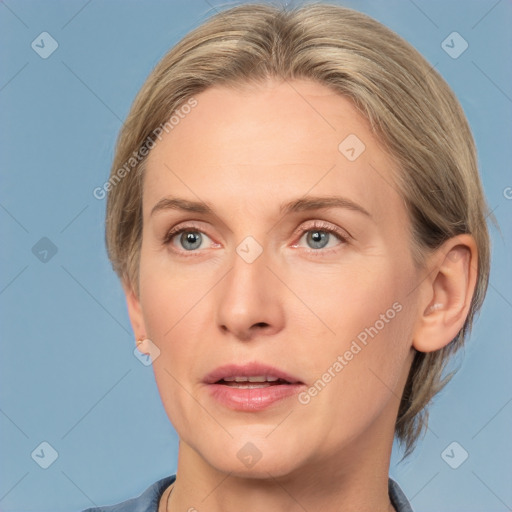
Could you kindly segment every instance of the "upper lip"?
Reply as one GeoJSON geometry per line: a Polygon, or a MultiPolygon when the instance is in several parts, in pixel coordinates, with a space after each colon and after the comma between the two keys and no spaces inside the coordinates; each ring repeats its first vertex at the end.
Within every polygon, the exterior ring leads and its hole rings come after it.
{"type": "Polygon", "coordinates": [[[205,383],[210,384],[215,383],[226,378],[241,377],[253,377],[262,376],[280,379],[288,382],[289,383],[302,383],[299,379],[288,373],[274,367],[258,362],[253,362],[242,365],[230,364],[221,366],[206,375],[204,379],[205,383]]]}

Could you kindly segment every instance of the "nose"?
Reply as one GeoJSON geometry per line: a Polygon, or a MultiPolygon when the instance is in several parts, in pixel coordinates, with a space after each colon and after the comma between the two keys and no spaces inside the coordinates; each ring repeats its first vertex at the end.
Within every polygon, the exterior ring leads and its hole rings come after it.
{"type": "Polygon", "coordinates": [[[232,267],[217,288],[217,308],[216,313],[218,326],[224,335],[230,335],[234,338],[241,341],[248,341],[257,337],[274,335],[283,329],[285,318],[282,299],[283,287],[269,267],[270,259],[264,250],[253,262],[248,262],[236,252],[234,254],[232,267]]]}

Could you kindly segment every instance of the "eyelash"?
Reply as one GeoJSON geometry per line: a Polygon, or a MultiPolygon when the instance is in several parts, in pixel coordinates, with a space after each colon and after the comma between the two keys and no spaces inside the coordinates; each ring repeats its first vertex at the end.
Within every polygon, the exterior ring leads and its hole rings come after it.
{"type": "MultiPolygon", "coordinates": [[[[301,228],[294,233],[294,237],[299,236],[297,243],[293,244],[293,247],[297,247],[298,243],[305,233],[317,231],[325,232],[335,236],[343,245],[348,243],[350,236],[339,229],[333,227],[323,221],[314,221],[311,225],[301,228]]],[[[175,237],[184,232],[199,232],[208,236],[210,236],[197,226],[192,223],[185,226],[173,228],[167,232],[163,238],[162,243],[164,245],[169,245],[175,237]]],[[[320,255],[324,255],[338,250],[339,246],[326,249],[305,249],[309,254],[320,255]]],[[[192,257],[197,255],[197,250],[190,251],[171,249],[176,253],[184,256],[185,257],[192,257]]]]}
{"type": "MultiPolygon", "coordinates": [[[[348,243],[349,235],[338,228],[333,227],[332,225],[322,221],[314,221],[309,225],[298,229],[294,234],[294,236],[298,236],[298,241],[292,245],[296,247],[298,243],[306,233],[318,231],[329,233],[330,235],[334,235],[342,245],[346,245],[348,243]]],[[[325,249],[313,249],[309,248],[305,249],[307,253],[312,254],[315,256],[320,256],[338,251],[340,246],[338,246],[325,249]]]]}

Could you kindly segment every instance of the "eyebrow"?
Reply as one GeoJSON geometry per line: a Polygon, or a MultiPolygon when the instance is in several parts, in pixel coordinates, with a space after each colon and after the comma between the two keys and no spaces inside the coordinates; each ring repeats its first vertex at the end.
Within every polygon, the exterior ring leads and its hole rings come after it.
{"type": "Polygon", "coordinates": [[[370,218],[371,218],[371,214],[363,207],[357,203],[347,198],[339,196],[330,196],[326,197],[318,196],[309,196],[306,198],[300,198],[282,205],[280,209],[281,214],[286,214],[295,212],[333,208],[342,208],[347,209],[361,213],[370,218]]]}
{"type": "MultiPolygon", "coordinates": [[[[342,208],[358,212],[370,218],[371,214],[363,207],[350,199],[339,196],[309,196],[306,198],[300,198],[284,204],[280,205],[280,213],[283,215],[296,212],[334,208],[342,208]]],[[[158,201],[152,209],[150,215],[151,216],[159,211],[166,210],[178,210],[203,214],[209,214],[214,215],[214,211],[210,205],[201,201],[194,201],[186,200],[181,198],[165,197],[158,201]]]]}

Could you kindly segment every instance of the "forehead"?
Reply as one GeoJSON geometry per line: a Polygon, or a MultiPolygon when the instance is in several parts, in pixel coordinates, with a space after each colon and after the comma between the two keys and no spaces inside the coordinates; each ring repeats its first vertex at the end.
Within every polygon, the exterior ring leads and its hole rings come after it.
{"type": "Polygon", "coordinates": [[[294,80],[290,81],[269,81],[263,84],[238,87],[212,87],[196,96],[197,105],[157,143],[148,157],[145,180],[144,214],[166,191],[194,200],[198,198],[221,203],[226,195],[240,199],[242,208],[244,202],[255,207],[263,207],[276,203],[275,199],[290,199],[310,193],[314,195],[343,193],[377,215],[394,205],[400,209],[402,202],[393,183],[393,169],[397,169],[392,159],[382,148],[367,121],[348,99],[325,86],[311,81],[294,80]]]}

